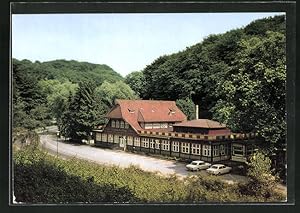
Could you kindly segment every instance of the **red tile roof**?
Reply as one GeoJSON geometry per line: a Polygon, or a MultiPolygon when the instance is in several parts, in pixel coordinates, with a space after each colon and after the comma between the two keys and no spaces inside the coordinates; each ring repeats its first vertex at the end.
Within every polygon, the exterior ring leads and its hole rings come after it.
{"type": "Polygon", "coordinates": [[[219,122],[207,119],[195,119],[197,120],[186,121],[176,124],[174,124],[174,126],[183,127],[191,127],[200,128],[213,129],[226,128],[226,125],[224,124],[219,123],[219,122]]]}
{"type": "Polygon", "coordinates": [[[122,119],[122,117],[121,108],[117,105],[115,106],[111,109],[109,113],[109,117],[118,119],[122,119]]]}
{"type": "Polygon", "coordinates": [[[116,100],[116,105],[107,115],[108,118],[122,118],[132,126],[136,131],[143,130],[140,126],[138,122],[181,122],[187,119],[183,112],[177,107],[175,101],[148,100],[120,100],[116,100]]]}

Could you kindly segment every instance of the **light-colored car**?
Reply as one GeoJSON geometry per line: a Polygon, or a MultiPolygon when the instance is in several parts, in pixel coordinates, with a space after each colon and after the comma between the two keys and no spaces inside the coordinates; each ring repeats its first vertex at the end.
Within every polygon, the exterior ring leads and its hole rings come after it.
{"type": "Polygon", "coordinates": [[[198,160],[200,161],[192,161],[190,164],[186,165],[186,168],[191,171],[198,171],[200,170],[209,168],[211,165],[212,164],[202,161],[198,160]]]}
{"type": "Polygon", "coordinates": [[[232,168],[224,165],[222,164],[216,164],[212,165],[210,168],[209,167],[206,171],[211,174],[218,175],[228,173],[232,170],[232,168]]]}

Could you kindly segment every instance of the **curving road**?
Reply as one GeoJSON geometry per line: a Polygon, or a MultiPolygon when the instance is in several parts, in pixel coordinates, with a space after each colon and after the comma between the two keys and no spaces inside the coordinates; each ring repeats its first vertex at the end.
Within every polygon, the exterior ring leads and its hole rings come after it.
{"type": "MultiPolygon", "coordinates": [[[[94,147],[87,145],[81,145],[69,143],[62,140],[58,141],[54,135],[40,135],[41,139],[41,148],[55,155],[56,155],[58,149],[59,156],[66,158],[75,157],[81,159],[92,161],[99,164],[110,165],[116,165],[122,167],[127,167],[131,165],[135,165],[146,171],[155,172],[161,173],[162,175],[175,174],[179,176],[184,177],[190,174],[195,174],[195,172],[191,172],[187,171],[184,164],[176,161],[159,159],[152,157],[135,154],[117,150],[105,149],[94,147]]],[[[228,182],[243,182],[247,180],[247,178],[243,176],[236,175],[230,174],[226,174],[221,176],[222,179],[228,182]]],[[[207,175],[206,171],[200,171],[203,175],[207,175]]]]}
{"type": "Polygon", "coordinates": [[[87,145],[81,145],[69,143],[62,140],[57,141],[56,137],[52,135],[41,135],[41,145],[42,149],[49,151],[51,153],[56,155],[58,149],[59,156],[68,158],[73,157],[86,160],[92,161],[96,163],[110,165],[116,165],[122,167],[127,167],[132,164],[138,166],[142,169],[148,171],[155,172],[159,172],[163,174],[176,174],[185,176],[189,173],[185,169],[185,165],[174,161],[164,160],[146,156],[115,150],[105,149],[94,147],[87,145]]]}
{"type": "MultiPolygon", "coordinates": [[[[135,165],[146,171],[157,172],[163,175],[175,174],[181,177],[184,177],[190,174],[195,174],[195,172],[190,172],[185,169],[185,164],[178,162],[170,160],[157,159],[157,158],[130,153],[118,150],[105,149],[94,147],[87,145],[81,145],[69,143],[62,140],[57,140],[56,136],[52,134],[53,135],[40,135],[41,147],[43,150],[47,151],[52,154],[56,155],[58,150],[58,155],[63,158],[68,158],[75,157],[81,159],[88,160],[94,162],[98,164],[111,165],[116,165],[122,167],[127,167],[131,165],[135,165]]],[[[226,174],[219,177],[229,183],[243,182],[247,182],[247,177],[233,174],[226,174]]],[[[278,190],[285,194],[287,193],[287,187],[280,184],[278,184],[277,189],[278,190]]],[[[57,131],[57,127],[51,126],[52,127],[47,127],[47,131],[52,133],[57,131]]],[[[206,171],[199,171],[200,174],[207,175],[206,171]]]]}

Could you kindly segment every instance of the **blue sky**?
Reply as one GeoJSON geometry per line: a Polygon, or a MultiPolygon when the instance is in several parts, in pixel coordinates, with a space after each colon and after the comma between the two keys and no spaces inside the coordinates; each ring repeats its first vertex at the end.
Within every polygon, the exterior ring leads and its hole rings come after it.
{"type": "Polygon", "coordinates": [[[257,19],[276,15],[281,13],[183,13],[179,14],[63,14],[13,15],[12,20],[12,57],[19,59],[28,59],[32,61],[46,61],[58,59],[85,61],[100,64],[106,64],[124,76],[133,71],[141,70],[160,56],[177,52],[183,50],[187,47],[202,41],[206,37],[211,34],[216,34],[223,33],[229,30],[242,27],[257,19]]]}

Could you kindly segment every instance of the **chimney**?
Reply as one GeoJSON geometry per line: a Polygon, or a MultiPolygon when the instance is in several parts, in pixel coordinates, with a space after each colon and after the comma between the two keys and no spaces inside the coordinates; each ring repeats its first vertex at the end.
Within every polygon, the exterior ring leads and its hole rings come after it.
{"type": "Polygon", "coordinates": [[[199,118],[199,107],[200,106],[196,105],[196,111],[195,109],[196,117],[195,119],[198,120],[199,118]]]}

